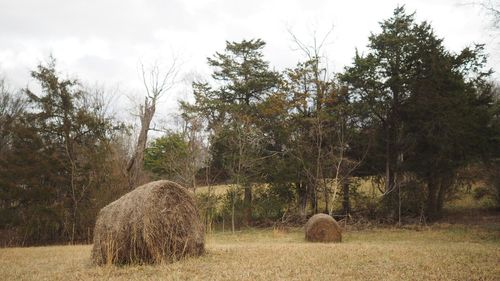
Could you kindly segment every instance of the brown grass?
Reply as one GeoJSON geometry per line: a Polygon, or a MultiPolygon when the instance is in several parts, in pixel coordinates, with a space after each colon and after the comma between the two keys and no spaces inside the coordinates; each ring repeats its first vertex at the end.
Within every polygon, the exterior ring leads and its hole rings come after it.
{"type": "Polygon", "coordinates": [[[486,228],[451,225],[436,225],[419,231],[400,229],[376,229],[344,233],[343,244],[330,244],[308,243],[304,240],[302,229],[291,229],[288,233],[275,230],[246,230],[233,235],[229,233],[219,233],[207,236],[207,253],[199,258],[187,258],[171,264],[149,265],[106,266],[100,267],[92,265],[89,256],[92,246],[61,246],[26,248],[12,248],[0,249],[0,280],[7,280],[497,280],[500,275],[500,230],[498,225],[486,228]]]}
{"type": "Polygon", "coordinates": [[[312,242],[342,242],[342,230],[338,223],[330,216],[326,214],[316,214],[309,219],[305,226],[305,240],[312,242]]]}
{"type": "Polygon", "coordinates": [[[175,261],[185,256],[196,256],[202,254],[204,250],[204,231],[198,215],[193,196],[184,188],[175,183],[167,181],[157,181],[140,186],[103,208],[100,212],[97,219],[94,234],[94,246],[92,250],[92,260],[97,264],[158,263],[175,261]]]}

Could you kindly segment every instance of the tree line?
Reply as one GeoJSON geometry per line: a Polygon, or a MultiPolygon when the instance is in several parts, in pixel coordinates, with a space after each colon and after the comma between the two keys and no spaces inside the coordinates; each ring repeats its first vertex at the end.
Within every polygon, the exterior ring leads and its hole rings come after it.
{"type": "Polygon", "coordinates": [[[210,80],[192,82],[194,102],[180,102],[180,127],[148,142],[148,134],[158,98],[169,87],[165,84],[173,72],[170,68],[163,77],[156,67],[144,77],[147,92],[144,104],[139,112],[141,127],[135,149],[130,149],[131,126],[108,116],[101,92],[83,87],[77,80],[61,79],[53,62],[39,66],[31,74],[40,84],[40,92],[24,89],[21,94],[13,94],[2,83],[0,105],[0,230],[3,237],[16,237],[15,243],[26,244],[89,241],[97,212],[103,206],[140,183],[157,178],[172,179],[194,190],[207,226],[215,221],[232,229],[271,222],[301,220],[314,213],[324,212],[341,218],[355,216],[393,223],[413,217],[431,221],[440,217],[445,203],[467,182],[481,181],[488,187],[488,191],[500,203],[500,104],[498,91],[491,79],[492,71],[486,68],[487,58],[482,45],[474,45],[457,52],[448,51],[428,22],[416,22],[414,15],[399,6],[390,18],[380,23],[381,31],[370,35],[367,53],[356,52],[351,64],[339,73],[331,73],[327,67],[327,58],[321,55],[324,46],[320,41],[310,46],[293,37],[306,59],[283,71],[276,71],[264,57],[265,42],[260,39],[226,42],[226,48],[210,57],[207,62],[213,71],[210,80]],[[371,197],[360,190],[360,183],[370,181],[377,195],[371,197]],[[226,192],[218,195],[210,189],[216,184],[227,184],[226,192]],[[208,191],[198,192],[200,186],[208,186],[208,191]]]}

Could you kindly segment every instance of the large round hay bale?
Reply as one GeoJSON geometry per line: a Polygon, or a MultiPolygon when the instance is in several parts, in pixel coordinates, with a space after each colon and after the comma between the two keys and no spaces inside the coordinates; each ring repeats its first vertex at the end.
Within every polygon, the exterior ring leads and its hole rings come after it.
{"type": "Polygon", "coordinates": [[[305,226],[305,237],[307,241],[316,242],[341,242],[342,236],[342,230],[334,218],[326,214],[316,214],[309,219],[305,226]]]}
{"type": "Polygon", "coordinates": [[[92,251],[92,259],[95,264],[110,264],[171,262],[183,257],[201,255],[204,251],[204,231],[203,226],[200,222],[194,198],[188,190],[173,182],[163,180],[153,182],[140,186],[103,208],[98,215],[94,232],[94,243],[92,251]]]}

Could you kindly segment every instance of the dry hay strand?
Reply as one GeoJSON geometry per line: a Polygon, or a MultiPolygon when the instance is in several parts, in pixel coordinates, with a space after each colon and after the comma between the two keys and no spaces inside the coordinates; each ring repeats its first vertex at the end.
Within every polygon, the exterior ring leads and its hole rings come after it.
{"type": "Polygon", "coordinates": [[[316,242],[341,242],[342,238],[342,230],[337,221],[330,216],[326,214],[316,214],[309,219],[305,226],[305,237],[307,241],[316,242]]]}
{"type": "Polygon", "coordinates": [[[181,186],[173,182],[162,180],[142,185],[101,209],[98,215],[94,232],[94,243],[92,251],[92,261],[97,265],[108,264],[155,263],[172,262],[187,256],[198,256],[204,253],[204,230],[199,218],[194,198],[191,193],[181,186]]]}

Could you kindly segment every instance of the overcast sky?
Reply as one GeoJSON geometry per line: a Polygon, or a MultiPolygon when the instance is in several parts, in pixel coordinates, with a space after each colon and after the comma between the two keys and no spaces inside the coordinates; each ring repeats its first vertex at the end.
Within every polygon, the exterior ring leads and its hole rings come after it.
{"type": "MultiPolygon", "coordinates": [[[[291,30],[303,41],[311,40],[314,30],[320,36],[334,26],[327,50],[332,71],[338,71],[351,62],[355,48],[364,51],[370,32],[378,32],[378,22],[390,17],[395,6],[404,4],[408,12],[416,11],[417,21],[427,20],[432,24],[438,36],[445,38],[444,44],[450,49],[456,51],[473,43],[486,43],[491,56],[491,66],[496,70],[498,64],[495,37],[488,29],[490,22],[489,16],[477,6],[460,4],[461,0],[426,0],[404,1],[380,0],[375,1],[331,0],[257,0],[247,1],[225,0],[11,0],[0,0],[0,75],[6,78],[11,86],[17,88],[35,84],[29,77],[29,72],[52,53],[57,60],[59,70],[90,84],[96,83],[119,92],[119,98],[135,94],[140,95],[142,90],[138,68],[139,63],[157,60],[167,66],[174,54],[181,59],[181,77],[187,77],[187,86],[191,77],[208,77],[210,70],[206,65],[206,58],[223,49],[226,41],[238,41],[244,39],[261,38],[268,43],[264,52],[271,65],[279,69],[293,66],[302,56],[296,51],[287,30],[291,30]]],[[[189,86],[175,88],[163,101],[164,113],[172,110],[178,98],[189,98],[189,86]]]]}

